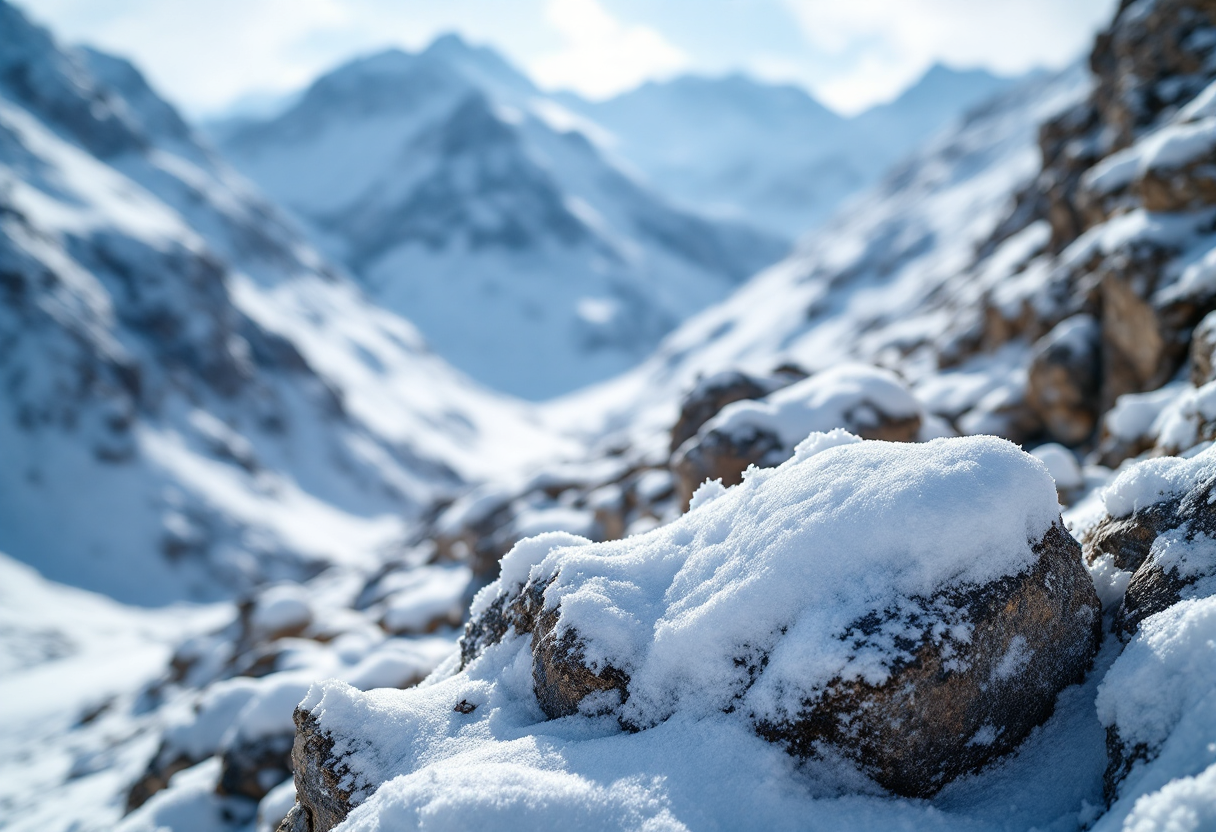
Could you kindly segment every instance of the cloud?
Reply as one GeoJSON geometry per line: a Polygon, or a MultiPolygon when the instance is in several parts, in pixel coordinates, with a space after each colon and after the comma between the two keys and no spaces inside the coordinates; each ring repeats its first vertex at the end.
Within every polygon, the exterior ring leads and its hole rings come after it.
{"type": "Polygon", "coordinates": [[[797,21],[809,46],[822,57],[814,78],[806,79],[826,103],[843,110],[854,110],[894,96],[936,61],[959,67],[982,67],[1000,74],[1017,74],[1039,66],[1060,67],[1087,50],[1094,31],[1113,14],[1114,0],[861,0],[782,0],[797,21]]]}
{"type": "Polygon", "coordinates": [[[685,53],[670,43],[657,31],[646,26],[626,24],[613,17],[597,0],[550,0],[545,9],[545,19],[566,41],[559,50],[539,55],[528,63],[528,68],[537,82],[544,87],[572,89],[588,97],[601,99],[629,89],[649,79],[668,77],[687,67],[691,61],[685,53]]]}

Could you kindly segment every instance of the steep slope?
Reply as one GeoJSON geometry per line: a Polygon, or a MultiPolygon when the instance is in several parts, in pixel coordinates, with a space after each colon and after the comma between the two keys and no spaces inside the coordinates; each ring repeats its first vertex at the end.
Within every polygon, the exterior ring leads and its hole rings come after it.
{"type": "Polygon", "coordinates": [[[51,577],[145,604],[228,593],[274,577],[309,575],[333,559],[364,560],[405,534],[405,520],[465,481],[508,470],[553,451],[561,442],[541,432],[526,409],[479,389],[430,353],[413,326],[365,301],[357,288],[308,248],[290,227],[196,141],[190,129],[127,62],[93,52],[64,49],[7,3],[0,7],[0,378],[5,393],[0,404],[0,547],[51,577]]]}
{"type": "Polygon", "coordinates": [[[655,186],[685,203],[777,231],[792,239],[828,218],[847,197],[874,183],[886,169],[971,107],[1009,87],[1012,82],[981,71],[956,71],[937,65],[896,100],[846,119],[823,107],[799,87],[760,83],[741,75],[712,78],[686,76],[664,82],[652,82],[608,101],[591,104],[572,96],[562,99],[568,106],[608,129],[611,150],[642,172],[655,186]]]}
{"type": "Polygon", "coordinates": [[[730,299],[695,316],[666,338],[654,355],[634,371],[603,386],[554,404],[551,412],[561,422],[578,412],[580,423],[610,434],[621,428],[639,444],[657,448],[664,429],[675,422],[679,396],[697,380],[731,368],[766,374],[785,363],[815,371],[845,360],[861,360],[897,368],[914,382],[931,379],[956,395],[939,394],[947,404],[932,403],[931,411],[955,420],[981,396],[1005,385],[1005,378],[1027,355],[1026,348],[983,358],[992,366],[976,375],[960,372],[939,379],[938,353],[949,349],[951,331],[982,327],[982,297],[1046,242],[1041,225],[1007,242],[1002,252],[976,256],[1011,209],[1014,193],[1035,177],[1039,164],[1037,125],[1045,118],[1077,104],[1085,94],[1087,81],[1079,67],[1056,77],[1028,80],[926,146],[817,232],[808,235],[792,256],[756,276],[730,299]],[[606,414],[598,425],[584,416],[588,408],[606,414]]]}
{"type": "Polygon", "coordinates": [[[293,108],[278,118],[232,131],[222,138],[222,149],[237,167],[310,225],[328,250],[351,267],[376,299],[415,322],[440,354],[481,381],[530,398],[543,398],[607,377],[636,363],[681,319],[723,296],[745,276],[779,256],[783,247],[774,238],[672,208],[610,164],[580,131],[580,120],[547,98],[490,50],[472,48],[450,35],[418,55],[392,50],[345,65],[318,80],[293,108]]]}

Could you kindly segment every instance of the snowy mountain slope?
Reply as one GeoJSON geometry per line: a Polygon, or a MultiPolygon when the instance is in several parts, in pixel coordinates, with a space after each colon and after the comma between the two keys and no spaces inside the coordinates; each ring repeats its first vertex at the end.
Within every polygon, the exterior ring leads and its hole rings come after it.
{"type": "Polygon", "coordinates": [[[224,593],[276,576],[309,574],[331,559],[366,560],[404,534],[405,519],[465,481],[516,468],[560,449],[561,440],[542,430],[525,407],[479,389],[432,354],[410,324],[368,303],[355,286],[323,262],[284,221],[197,142],[190,130],[126,62],[88,51],[64,49],[7,3],[0,10],[0,270],[2,274],[0,444],[7,462],[0,473],[0,547],[51,577],[145,603],[224,593]]]}
{"type": "Polygon", "coordinates": [[[875,182],[886,169],[973,106],[1008,88],[1014,82],[979,71],[958,71],[937,65],[893,102],[873,108],[850,119],[826,109],[799,87],[760,83],[738,74],[715,79],[687,75],[667,82],[651,82],[607,101],[592,103],[570,96],[561,98],[567,106],[603,126],[610,133],[606,140],[611,150],[645,175],[656,187],[684,203],[779,232],[792,239],[828,218],[847,197],[875,182]]]}
{"type": "Polygon", "coordinates": [[[743,278],[780,255],[783,246],[773,238],[740,226],[712,222],[673,208],[608,162],[580,130],[596,130],[541,93],[493,52],[447,36],[417,55],[393,50],[349,63],[320,78],[286,114],[222,136],[221,148],[234,165],[311,226],[326,248],[351,267],[376,299],[415,322],[440,354],[481,381],[530,398],[542,398],[607,377],[638,362],[680,319],[722,297],[743,278]]]}
{"type": "Polygon", "coordinates": [[[1026,348],[984,358],[990,366],[969,377],[964,371],[939,378],[937,351],[947,348],[950,333],[974,327],[984,292],[1045,245],[1046,230],[1035,225],[984,260],[976,253],[1006,216],[1017,189],[1033,179],[1038,169],[1037,125],[1047,117],[1078,103],[1089,84],[1079,67],[1055,77],[1028,80],[926,146],[820,230],[807,236],[791,257],[757,275],[729,299],[696,315],[665,339],[653,356],[637,369],[606,384],[553,403],[550,412],[558,423],[582,424],[609,433],[628,425],[627,434],[644,446],[655,445],[675,419],[677,398],[700,377],[736,367],[763,374],[786,362],[818,370],[843,360],[860,359],[897,368],[913,381],[931,378],[941,390],[972,397],[956,409],[953,403],[935,409],[956,418],[978,397],[1006,384],[1026,348]],[[587,409],[605,414],[599,424],[586,418],[587,409]]]}

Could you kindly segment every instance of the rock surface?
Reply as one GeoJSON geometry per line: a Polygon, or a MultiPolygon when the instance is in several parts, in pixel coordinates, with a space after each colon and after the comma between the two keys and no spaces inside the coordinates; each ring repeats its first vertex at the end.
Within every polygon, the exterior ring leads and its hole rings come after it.
{"type": "MultiPolygon", "coordinates": [[[[1035,548],[1040,560],[1030,572],[966,591],[945,593],[928,600],[927,607],[942,605],[961,611],[973,628],[967,641],[924,642],[913,649],[914,659],[895,670],[883,685],[840,681],[794,721],[759,726],[763,736],[786,743],[800,756],[813,756],[819,743],[829,743],[854,760],[883,787],[902,796],[929,797],[958,776],[977,769],[1013,749],[1053,712],[1057,693],[1085,677],[1100,640],[1100,606],[1091,583],[1080,564],[1080,546],[1061,526],[1054,526],[1035,548]]],[[[896,615],[877,613],[856,623],[858,633],[876,636],[900,618],[896,615]]]]}
{"type": "Polygon", "coordinates": [[[334,758],[334,739],[320,728],[318,721],[309,711],[298,707],[293,716],[297,729],[291,752],[291,759],[296,787],[297,802],[278,828],[280,832],[328,832],[343,821],[354,806],[354,792],[343,786],[345,772],[340,760],[334,758]]]}
{"type": "Polygon", "coordinates": [[[1095,320],[1088,316],[1076,316],[1061,323],[1036,343],[1030,367],[1027,400],[1040,417],[1048,432],[1061,443],[1070,446],[1082,443],[1092,434],[1097,423],[1097,396],[1100,379],[1099,366],[1099,345],[1101,332],[1095,320]]]}
{"type": "Polygon", "coordinates": [[[672,454],[670,466],[678,481],[678,493],[682,506],[687,507],[696,488],[707,480],[720,479],[725,487],[738,484],[748,466],[773,467],[791,456],[795,444],[811,432],[841,428],[867,439],[904,442],[916,441],[924,418],[920,406],[897,375],[889,371],[863,365],[844,364],[782,388],[761,401],[743,400],[727,405],[672,454]]]}
{"type": "Polygon", "coordinates": [[[1115,628],[1126,636],[1135,633],[1143,620],[1178,603],[1197,583],[1216,575],[1216,507],[1212,503],[1216,480],[1216,469],[1208,451],[1190,460],[1162,457],[1123,474],[1112,486],[1113,497],[1107,500],[1107,514],[1084,535],[1084,559],[1092,568],[1101,561],[1130,576],[1115,615],[1115,628]],[[1130,507],[1123,495],[1130,492],[1136,498],[1130,507]],[[1160,476],[1160,484],[1146,477],[1160,476]],[[1148,491],[1142,483],[1151,482],[1148,491]]]}

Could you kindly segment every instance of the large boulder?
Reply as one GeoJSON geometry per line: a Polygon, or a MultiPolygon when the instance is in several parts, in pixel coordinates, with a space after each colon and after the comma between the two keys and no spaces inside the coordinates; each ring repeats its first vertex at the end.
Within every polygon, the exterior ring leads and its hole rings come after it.
{"type": "Polygon", "coordinates": [[[924,410],[900,378],[891,371],[860,364],[846,363],[779,390],[760,401],[740,401],[727,406],[680,446],[670,461],[683,505],[687,506],[696,488],[704,481],[717,479],[727,486],[738,484],[748,466],[772,467],[789,458],[795,445],[810,432],[843,428],[865,438],[909,442],[918,438],[924,410]]]}
{"type": "Polygon", "coordinates": [[[1164,457],[1140,463],[1122,472],[1104,493],[1106,514],[1084,536],[1085,560],[1098,577],[1099,589],[1111,587],[1107,603],[1118,604],[1115,617],[1116,629],[1125,634],[1134,633],[1145,618],[1167,609],[1185,598],[1207,595],[1216,590],[1216,507],[1213,503],[1216,480],[1216,450],[1209,449],[1190,459],[1164,457]]]}
{"type": "Polygon", "coordinates": [[[1097,402],[1100,381],[1099,358],[1100,330],[1097,323],[1091,316],[1077,315],[1060,323],[1036,343],[1029,371],[1027,400],[1051,435],[1064,445],[1077,445],[1087,440],[1094,431],[1098,419],[1097,402]]]}
{"type": "Polygon", "coordinates": [[[1082,679],[1098,646],[1101,610],[1079,548],[1059,519],[1055,486],[1043,465],[1007,442],[989,437],[941,440],[921,445],[869,442],[838,432],[811,435],[792,459],[773,471],[754,471],[734,490],[712,483],[697,494],[693,509],[677,522],[642,537],[603,545],[561,535],[526,541],[504,558],[502,577],[479,595],[461,645],[461,667],[470,669],[489,648],[511,637],[529,638],[533,689],[547,717],[612,713],[629,730],[644,730],[679,712],[744,714],[756,732],[798,756],[841,753],[886,788],[906,796],[930,796],[952,779],[1011,750],[1051,713],[1059,690],[1082,679]]]}

